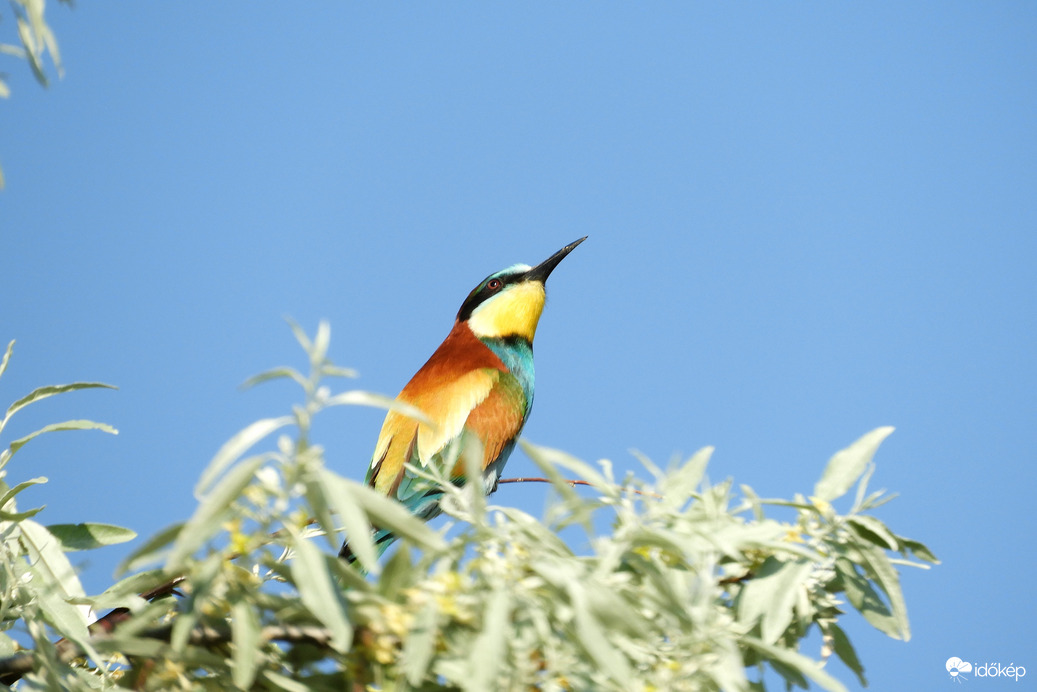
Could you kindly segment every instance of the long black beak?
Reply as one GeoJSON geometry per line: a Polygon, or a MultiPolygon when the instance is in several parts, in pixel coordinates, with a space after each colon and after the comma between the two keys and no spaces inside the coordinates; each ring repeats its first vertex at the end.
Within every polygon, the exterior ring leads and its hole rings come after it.
{"type": "Polygon", "coordinates": [[[565,246],[543,262],[529,270],[526,274],[525,280],[534,280],[545,284],[548,277],[557,265],[574,249],[588,237],[587,235],[565,246]]]}

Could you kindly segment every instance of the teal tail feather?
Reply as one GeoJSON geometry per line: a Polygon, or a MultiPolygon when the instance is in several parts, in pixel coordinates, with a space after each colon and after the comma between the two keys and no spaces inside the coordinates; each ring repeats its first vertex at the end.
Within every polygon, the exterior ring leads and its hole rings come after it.
{"type": "MultiPolygon", "coordinates": [[[[396,539],[396,537],[392,532],[383,529],[374,531],[372,537],[376,551],[376,557],[380,558],[381,556],[396,539]]],[[[350,563],[356,562],[356,557],[349,545],[349,541],[345,541],[339,553],[339,557],[350,563]]]]}
{"type": "MultiPolygon", "coordinates": [[[[404,503],[412,514],[425,521],[432,519],[439,515],[441,511],[439,501],[442,496],[442,491],[436,489],[427,491],[421,496],[416,495],[411,497],[409,502],[404,503]]],[[[372,532],[372,539],[376,552],[376,557],[380,558],[398,537],[389,530],[375,528],[372,532]]],[[[347,540],[344,542],[338,556],[350,563],[355,562],[356,558],[347,540]]]]}

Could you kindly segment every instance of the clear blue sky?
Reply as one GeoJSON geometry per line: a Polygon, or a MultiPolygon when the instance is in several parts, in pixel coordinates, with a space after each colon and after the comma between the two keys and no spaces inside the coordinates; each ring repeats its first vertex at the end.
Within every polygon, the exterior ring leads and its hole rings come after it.
{"type": "MultiPolygon", "coordinates": [[[[85,379],[114,383],[120,391],[73,394],[26,411],[10,433],[73,416],[115,424],[121,434],[67,433],[26,446],[9,468],[13,480],[46,474],[52,481],[25,498],[47,503],[45,522],[106,520],[147,534],[190,513],[196,476],[225,439],[252,420],[286,411],[296,392],[276,385],[242,394],[236,385],[269,366],[302,363],[282,316],[289,314],[311,331],[322,317],[333,324],[332,358],[361,372],[361,387],[394,395],[443,338],[465,294],[486,274],[515,262],[535,263],[577,237],[590,236],[553,275],[537,342],[537,402],[524,434],[533,441],[634,469],[633,447],[664,463],[672,453],[717,446],[709,476],[748,484],[767,497],[809,492],[831,454],[879,424],[898,427],[880,451],[873,483],[901,494],[879,513],[896,531],[929,543],[944,565],[903,574],[914,639],[890,641],[853,616],[847,623],[875,690],[942,689],[947,657],[1027,666],[1032,673],[1013,690],[1036,686],[1033,499],[1037,459],[1037,4],[947,3],[333,3],[47,4],[66,67],[65,78],[44,92],[21,63],[7,59],[13,98],[0,104],[0,157],[9,185],[0,195],[0,340],[19,340],[0,398],[8,403],[38,385],[85,379]]],[[[335,410],[316,429],[336,470],[362,478],[381,419],[377,410],[335,410]]],[[[100,552],[83,564],[87,590],[102,590],[125,547],[100,552]]],[[[494,499],[540,513],[544,488],[511,486],[494,499]]],[[[508,475],[530,474],[534,465],[516,452],[508,475]]],[[[854,689],[853,675],[834,662],[834,672],[854,689]]]]}

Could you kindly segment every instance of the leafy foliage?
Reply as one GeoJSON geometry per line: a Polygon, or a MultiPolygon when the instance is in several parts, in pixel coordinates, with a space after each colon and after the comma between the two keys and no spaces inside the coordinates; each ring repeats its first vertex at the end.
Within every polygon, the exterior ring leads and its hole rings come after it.
{"type": "Polygon", "coordinates": [[[84,597],[62,551],[89,548],[126,537],[117,529],[42,527],[5,504],[4,622],[26,627],[36,648],[24,653],[7,637],[0,669],[25,675],[18,688],[122,686],[150,690],[187,689],[338,690],[342,689],[763,690],[763,671],[773,670],[790,686],[845,689],[826,664],[833,654],[864,684],[863,664],[839,623],[848,605],[890,637],[906,639],[911,635],[897,569],[937,561],[922,544],[897,535],[871,512],[891,498],[868,490],[873,455],[891,428],[876,429],[831,458],[810,498],[761,499],[747,486],[704,479],[711,448],[664,469],[643,458],[644,477],[615,478],[609,461],[588,464],[556,450],[524,443],[523,448],[552,483],[555,498],[543,518],[488,502],[477,484],[457,488],[442,479],[450,527],[438,531],[408,515],[399,504],[327,468],[322,448],[310,439],[313,416],[334,405],[393,405],[384,398],[356,390],[333,395],[324,378],[352,375],[327,360],[330,330],[322,323],[313,339],[292,325],[309,359],[308,374],[283,366],[252,379],[253,383],[282,378],[301,384],[304,400],[288,415],[257,421],[234,436],[219,450],[201,476],[196,513],[143,542],[126,560],[123,571],[134,573],[98,596],[84,597]],[[393,529],[403,544],[381,565],[375,558],[371,526],[393,529]],[[118,609],[88,629],[76,605],[118,609]],[[359,561],[350,565],[334,556],[346,533],[359,561]],[[803,640],[811,631],[822,634],[820,651],[804,650],[803,640]],[[570,477],[592,487],[576,490],[570,477]],[[833,503],[850,503],[842,514],[833,503]]]}
{"type": "MultiPolygon", "coordinates": [[[[27,62],[38,82],[45,87],[49,84],[46,66],[46,58],[48,54],[59,77],[63,71],[56,37],[44,18],[45,0],[10,0],[19,43],[0,42],[0,55],[14,56],[27,62]]],[[[0,98],[9,98],[10,90],[3,73],[0,73],[0,98]]],[[[0,169],[0,190],[4,185],[4,176],[0,169]]],[[[71,5],[71,0],[60,0],[64,3],[71,5]]]]}
{"type": "MultiPolygon", "coordinates": [[[[52,665],[58,649],[52,639],[54,633],[59,633],[84,651],[97,655],[89,639],[88,624],[89,609],[77,605],[86,594],[65,552],[92,548],[133,539],[136,534],[123,528],[99,524],[58,525],[44,526],[34,520],[44,507],[20,511],[17,506],[18,497],[25,489],[48,482],[44,477],[30,479],[11,486],[6,482],[8,463],[21,448],[41,435],[57,431],[95,429],[114,434],[118,432],[109,425],[85,420],[72,420],[45,426],[10,443],[0,454],[0,655],[10,656],[21,648],[19,641],[31,641],[35,647],[30,655],[32,667],[37,671],[29,684],[61,686],[71,678],[67,673],[52,665]]],[[[83,389],[111,388],[105,384],[80,382],[38,388],[13,403],[0,421],[0,435],[19,411],[51,396],[83,389]]],[[[13,341],[8,344],[0,364],[0,378],[10,363],[14,345],[13,341]]]]}

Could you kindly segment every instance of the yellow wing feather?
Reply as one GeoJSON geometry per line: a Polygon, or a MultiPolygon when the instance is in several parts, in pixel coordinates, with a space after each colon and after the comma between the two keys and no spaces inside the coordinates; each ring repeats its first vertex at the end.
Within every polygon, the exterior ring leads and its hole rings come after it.
{"type": "Polygon", "coordinates": [[[396,411],[390,411],[385,418],[367,476],[367,482],[382,493],[393,496],[403,477],[404,464],[416,462],[427,466],[449,442],[461,434],[469,417],[489,396],[506,370],[499,358],[474,336],[466,324],[456,323],[441,346],[403,389],[397,399],[421,409],[434,425],[429,425],[396,411]]]}

